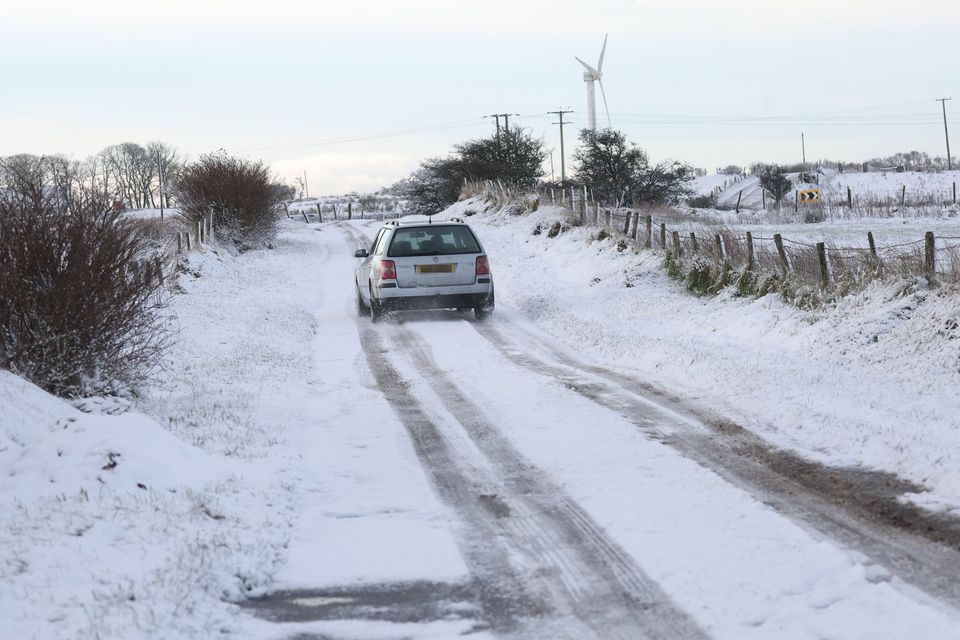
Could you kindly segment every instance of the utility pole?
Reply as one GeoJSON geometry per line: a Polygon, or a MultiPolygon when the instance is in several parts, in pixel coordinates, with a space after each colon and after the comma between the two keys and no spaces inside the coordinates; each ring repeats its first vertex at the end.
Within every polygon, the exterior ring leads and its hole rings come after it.
{"type": "Polygon", "coordinates": [[[307,173],[308,172],[304,171],[304,192],[305,192],[304,196],[305,198],[309,197],[309,193],[307,179],[307,173]]]}
{"type": "Polygon", "coordinates": [[[805,144],[804,132],[801,133],[802,153],[802,159],[804,170],[806,170],[805,144]]]}
{"type": "Polygon", "coordinates": [[[506,114],[490,114],[483,117],[488,118],[495,118],[496,126],[496,138],[499,143],[500,136],[500,117],[506,114]]]}
{"type": "Polygon", "coordinates": [[[949,144],[949,140],[945,107],[945,102],[951,100],[951,97],[944,98],[936,99],[936,101],[940,101],[942,103],[943,111],[944,124],[946,143],[947,152],[948,170],[952,170],[952,163],[949,144]]]}
{"type": "Polygon", "coordinates": [[[547,113],[558,115],[559,122],[552,123],[560,126],[560,136],[561,158],[561,185],[565,185],[565,159],[564,144],[563,127],[567,124],[571,124],[568,122],[564,123],[563,118],[564,114],[572,113],[572,110],[566,110],[560,109],[560,110],[547,113]]]}
{"type": "Polygon", "coordinates": [[[163,168],[161,152],[159,148],[157,150],[157,167],[159,183],[160,218],[161,222],[164,220],[164,205],[163,201],[164,193],[163,174],[164,168],[163,168]]]}
{"type": "Polygon", "coordinates": [[[504,117],[504,132],[509,134],[509,118],[511,115],[515,116],[519,116],[519,114],[500,113],[498,114],[490,114],[483,117],[494,118],[496,123],[496,142],[499,151],[501,137],[500,118],[504,117]]]}

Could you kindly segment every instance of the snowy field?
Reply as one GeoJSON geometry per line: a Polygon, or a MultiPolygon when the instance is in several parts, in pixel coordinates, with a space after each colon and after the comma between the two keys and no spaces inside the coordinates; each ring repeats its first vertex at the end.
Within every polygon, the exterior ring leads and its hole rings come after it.
{"type": "MultiPolygon", "coordinates": [[[[191,254],[168,313],[179,338],[152,386],[132,401],[88,402],[79,410],[4,372],[0,379],[0,629],[10,638],[292,638],[573,638],[604,637],[578,608],[595,588],[581,548],[546,527],[555,504],[575,504],[574,514],[601,543],[626,555],[622,566],[683,614],[687,638],[956,638],[958,609],[901,579],[895,569],[802,523],[663,442],[700,426],[666,408],[651,406],[643,429],[617,409],[619,396],[597,403],[551,372],[563,353],[616,371],[743,425],[770,442],[827,464],[893,472],[924,489],[905,498],[941,513],[960,514],[960,474],[952,455],[960,444],[960,298],[955,291],[919,288],[902,296],[881,285],[824,310],[802,312],[775,299],[694,298],[666,277],[656,253],[616,252],[614,240],[595,242],[584,228],[552,238],[530,232],[559,218],[559,210],[546,207],[524,218],[489,211],[470,218],[489,251],[497,285],[498,314],[483,328],[454,313],[424,314],[374,327],[356,314],[351,276],[358,239],[373,237],[379,222],[311,224],[286,220],[275,249],[234,256],[220,249],[191,254]],[[540,617],[522,614],[508,633],[489,628],[469,601],[425,621],[309,618],[331,603],[328,595],[293,599],[300,621],[270,621],[241,606],[248,598],[292,590],[425,583],[462,585],[490,578],[497,587],[513,584],[486,573],[505,562],[520,587],[550,605],[540,617]],[[451,494],[398,404],[397,396],[440,433],[464,482],[451,494]],[[452,495],[481,501],[482,509],[469,508],[452,495]]],[[[469,200],[454,206],[448,216],[482,208],[469,200]]]]}
{"type": "MultiPolygon", "coordinates": [[[[918,172],[914,171],[896,172],[842,173],[825,168],[817,184],[800,184],[798,189],[819,188],[825,200],[832,204],[831,215],[841,218],[851,216],[860,217],[855,210],[853,214],[843,209],[842,204],[847,202],[848,189],[855,205],[890,205],[890,215],[894,213],[902,197],[908,205],[914,203],[931,204],[935,202],[939,205],[954,203],[955,185],[960,182],[960,170],[936,172],[918,172]]],[[[742,179],[738,176],[710,175],[691,179],[690,186],[696,195],[716,194],[718,204],[732,209],[740,201],[741,208],[753,211],[760,210],[765,202],[771,214],[775,207],[769,193],[764,201],[757,176],[749,176],[742,179]]],[[[793,192],[786,196],[783,208],[793,212],[793,192]]],[[[785,174],[797,186],[798,173],[785,174]]],[[[898,217],[906,217],[902,211],[898,217]]]]}

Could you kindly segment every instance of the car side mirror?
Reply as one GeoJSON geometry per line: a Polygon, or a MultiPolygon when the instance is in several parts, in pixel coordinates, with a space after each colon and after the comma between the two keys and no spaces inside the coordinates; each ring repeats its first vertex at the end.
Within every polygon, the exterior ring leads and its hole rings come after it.
{"type": "Polygon", "coordinates": [[[363,258],[368,257],[368,251],[362,248],[355,251],[354,256],[356,258],[363,258]]]}

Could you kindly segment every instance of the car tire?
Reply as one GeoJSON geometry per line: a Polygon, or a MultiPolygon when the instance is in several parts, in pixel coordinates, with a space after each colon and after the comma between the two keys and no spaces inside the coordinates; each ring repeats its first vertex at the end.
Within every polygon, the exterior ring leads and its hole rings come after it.
{"type": "Polygon", "coordinates": [[[373,296],[371,291],[369,308],[369,312],[370,318],[372,323],[377,323],[381,320],[383,316],[383,312],[379,303],[373,296]]]}
{"type": "Polygon", "coordinates": [[[489,296],[483,305],[475,307],[474,310],[475,317],[477,321],[486,321],[492,314],[495,307],[494,291],[492,289],[489,296]]]}
{"type": "Polygon", "coordinates": [[[357,311],[359,317],[364,317],[370,314],[369,309],[362,299],[359,288],[356,293],[356,297],[357,311]]]}

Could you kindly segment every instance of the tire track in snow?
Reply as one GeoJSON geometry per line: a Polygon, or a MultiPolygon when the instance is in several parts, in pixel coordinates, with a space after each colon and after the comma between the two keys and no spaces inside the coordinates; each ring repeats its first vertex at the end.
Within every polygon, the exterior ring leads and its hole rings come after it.
{"type": "Polygon", "coordinates": [[[522,332],[533,341],[539,354],[506,338],[496,325],[504,320],[493,323],[475,323],[471,326],[509,361],[528,370],[554,380],[586,398],[627,418],[651,437],[663,441],[792,520],[868,557],[933,597],[960,609],[960,556],[952,539],[956,531],[921,513],[918,508],[899,502],[896,497],[917,488],[888,474],[833,469],[776,448],[743,427],[688,409],[682,401],[615,371],[582,362],[546,340],[511,322],[511,332],[522,332]]]}
{"type": "Polygon", "coordinates": [[[485,611],[493,610],[492,628],[531,637],[603,638],[630,640],[641,638],[690,639],[707,637],[688,616],[677,608],[621,547],[609,540],[589,516],[515,449],[483,415],[482,410],[453,384],[434,362],[428,346],[413,333],[400,327],[383,326],[383,332],[401,347],[459,425],[430,420],[384,354],[379,332],[360,322],[361,339],[378,384],[410,432],[416,448],[443,499],[454,509],[471,531],[483,531],[482,538],[499,542],[496,548],[477,546],[477,535],[463,541],[463,549],[474,574],[484,583],[505,587],[518,597],[508,620],[498,614],[503,601],[483,602],[485,611]],[[552,618],[551,630],[544,636],[545,620],[552,618]],[[540,617],[530,627],[530,610],[540,617]]]}

